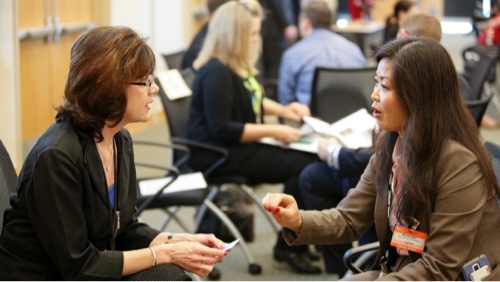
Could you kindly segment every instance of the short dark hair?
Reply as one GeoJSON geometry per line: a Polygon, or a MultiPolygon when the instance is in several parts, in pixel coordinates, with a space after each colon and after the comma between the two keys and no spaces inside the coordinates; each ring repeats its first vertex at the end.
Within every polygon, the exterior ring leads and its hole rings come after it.
{"type": "Polygon", "coordinates": [[[103,138],[102,131],[106,121],[113,121],[115,126],[121,121],[125,113],[127,104],[126,91],[127,83],[144,77],[153,73],[155,68],[155,59],[153,51],[137,33],[128,27],[113,27],[106,26],[95,28],[85,33],[78,38],[71,49],[71,57],[69,71],[65,88],[63,104],[58,107],[57,121],[67,119],[77,126],[87,131],[101,142],[103,138]]]}
{"type": "Polygon", "coordinates": [[[393,16],[397,18],[398,18],[398,14],[400,11],[404,11],[406,12],[412,7],[415,5],[415,2],[408,0],[401,0],[397,2],[394,7],[394,12],[393,16]]]}
{"type": "Polygon", "coordinates": [[[230,0],[207,0],[207,7],[210,13],[212,13],[216,11],[219,7],[229,1],[230,0]]]}
{"type": "Polygon", "coordinates": [[[301,11],[302,15],[307,18],[310,22],[313,28],[330,28],[332,21],[332,12],[327,4],[323,1],[318,0],[314,0],[306,3],[302,6],[301,11]]]}

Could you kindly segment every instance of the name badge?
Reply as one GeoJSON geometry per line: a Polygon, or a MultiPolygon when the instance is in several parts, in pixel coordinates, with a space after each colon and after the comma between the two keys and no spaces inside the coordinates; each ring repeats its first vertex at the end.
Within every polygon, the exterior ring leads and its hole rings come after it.
{"type": "Polygon", "coordinates": [[[397,225],[394,230],[394,231],[390,245],[399,248],[418,253],[422,253],[424,249],[426,240],[428,236],[428,233],[423,232],[397,225]]]}

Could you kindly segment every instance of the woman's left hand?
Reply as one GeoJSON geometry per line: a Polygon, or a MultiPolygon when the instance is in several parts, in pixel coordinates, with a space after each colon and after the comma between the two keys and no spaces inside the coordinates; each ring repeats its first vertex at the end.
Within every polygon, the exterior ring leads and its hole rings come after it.
{"type": "Polygon", "coordinates": [[[296,121],[300,121],[304,116],[309,116],[310,114],[310,109],[306,105],[295,102],[293,102],[286,106],[285,105],[283,112],[282,117],[288,119],[296,121]]]}
{"type": "MultiPolygon", "coordinates": [[[[226,244],[225,242],[217,238],[215,235],[211,234],[204,234],[201,233],[197,234],[192,234],[192,241],[195,241],[200,243],[208,247],[220,249],[222,249],[226,244]]],[[[219,261],[219,262],[223,262],[223,257],[221,257],[219,261]]],[[[227,252],[229,252],[233,249],[228,249],[227,252]]]]}

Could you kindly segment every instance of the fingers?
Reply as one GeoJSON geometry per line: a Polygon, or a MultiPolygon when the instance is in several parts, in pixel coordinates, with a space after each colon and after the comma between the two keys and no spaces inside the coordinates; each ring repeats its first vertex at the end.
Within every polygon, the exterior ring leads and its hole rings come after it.
{"type": "Polygon", "coordinates": [[[284,196],[283,194],[279,194],[267,193],[265,197],[263,198],[262,203],[263,207],[269,212],[279,212],[280,210],[280,206],[282,202],[284,196]]]}

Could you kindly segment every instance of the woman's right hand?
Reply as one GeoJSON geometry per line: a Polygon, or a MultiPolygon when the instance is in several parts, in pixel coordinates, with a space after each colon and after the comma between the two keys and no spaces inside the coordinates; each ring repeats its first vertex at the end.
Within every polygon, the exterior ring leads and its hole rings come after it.
{"type": "Polygon", "coordinates": [[[276,221],[283,227],[289,228],[298,234],[302,227],[302,218],[299,212],[298,206],[296,200],[291,196],[286,194],[278,193],[267,193],[262,201],[262,205],[264,209],[271,213],[276,221]]]}
{"type": "Polygon", "coordinates": [[[295,141],[301,137],[302,133],[300,130],[287,125],[276,125],[276,127],[273,131],[273,137],[278,140],[284,143],[288,144],[294,141],[295,141]]]}
{"type": "Polygon", "coordinates": [[[154,246],[155,250],[161,247],[160,252],[156,251],[159,256],[158,260],[160,264],[161,262],[175,264],[190,272],[191,272],[201,277],[205,277],[213,270],[215,263],[222,261],[227,252],[217,247],[212,248],[204,245],[198,242],[190,242],[184,241],[154,246]]]}

